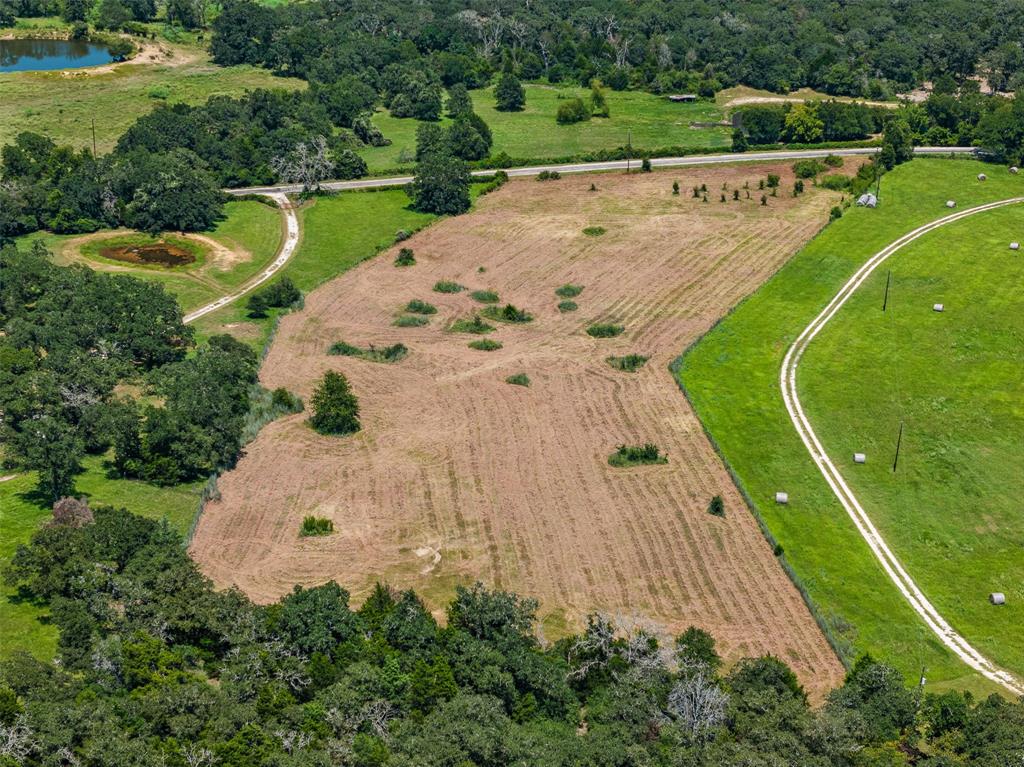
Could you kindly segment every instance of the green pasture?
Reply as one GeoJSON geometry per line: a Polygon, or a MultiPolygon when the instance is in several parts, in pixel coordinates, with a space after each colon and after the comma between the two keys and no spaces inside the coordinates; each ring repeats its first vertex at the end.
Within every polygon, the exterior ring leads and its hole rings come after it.
{"type": "MultiPolygon", "coordinates": [[[[663,97],[643,92],[606,90],[611,116],[570,125],[558,125],[554,117],[563,99],[588,96],[590,89],[534,84],[526,84],[526,107],[520,112],[500,112],[495,109],[493,87],[470,92],[475,110],[491,128],[494,139],[492,154],[504,152],[514,159],[568,158],[582,153],[626,146],[628,140],[639,150],[678,146],[696,148],[724,147],[731,143],[731,132],[725,127],[691,128],[691,122],[719,122],[723,117],[723,111],[711,102],[673,103],[663,97]]],[[[360,152],[366,161],[371,174],[414,164],[417,120],[409,118],[395,118],[385,111],[379,111],[373,120],[392,143],[387,147],[365,148],[360,152]]]]}
{"type": "MultiPolygon", "coordinates": [[[[811,460],[786,414],[778,385],[782,359],[791,342],[865,260],[904,233],[949,213],[944,201],[953,198],[961,208],[1024,194],[1024,180],[1000,168],[970,160],[916,159],[884,177],[878,209],[851,208],[682,356],[678,376],[710,436],[774,537],[848,658],[867,651],[897,666],[912,680],[925,668],[932,687],[958,686],[985,692],[995,689],[946,650],[891,584],[811,460]],[[776,506],[773,495],[780,489],[789,493],[790,505],[776,506]],[[990,175],[985,183],[975,179],[980,171],[990,175]]],[[[930,338],[925,332],[949,333],[957,321],[956,342],[985,351],[1010,340],[1020,320],[1003,317],[1007,302],[988,304],[992,334],[973,338],[964,312],[932,316],[933,302],[959,303],[943,286],[955,268],[965,297],[995,277],[1010,250],[990,253],[990,242],[1008,237],[992,228],[1022,213],[1016,212],[981,216],[963,224],[965,243],[978,242],[971,253],[952,248],[943,258],[933,257],[957,231],[943,229],[890,261],[900,287],[892,315],[870,321],[892,323],[890,337],[901,327],[920,328],[922,343],[912,363],[930,371],[927,380],[916,381],[913,367],[891,367],[896,341],[884,342],[890,352],[872,356],[873,347],[841,350],[842,335],[863,331],[863,344],[879,335],[862,312],[880,311],[879,274],[840,316],[835,327],[812,345],[800,377],[801,392],[826,443],[843,460],[856,449],[870,453],[868,464],[845,472],[864,491],[869,510],[893,537],[893,549],[938,605],[952,609],[957,597],[972,606],[948,616],[980,647],[991,650],[1012,627],[1013,615],[982,610],[973,604],[974,594],[954,593],[966,581],[981,591],[1006,569],[976,580],[968,573],[950,577],[943,547],[958,548],[956,527],[942,522],[956,516],[949,504],[969,498],[965,488],[976,487],[983,493],[958,513],[978,516],[977,528],[988,513],[996,526],[1006,524],[1016,493],[1005,473],[1021,463],[1018,426],[1017,457],[1003,456],[986,467],[963,467],[976,480],[955,491],[930,485],[960,459],[980,456],[978,445],[1004,427],[996,425],[959,434],[940,414],[954,410],[960,396],[931,393],[937,375],[951,369],[950,356],[965,352],[949,346],[950,336],[930,338]],[[904,405],[915,426],[906,446],[915,453],[897,482],[867,490],[890,457],[895,438],[893,401],[904,405]],[[927,497],[930,507],[915,509],[913,518],[900,518],[900,509],[927,497]],[[984,265],[978,279],[966,276],[982,258],[996,261],[984,265]],[[933,441],[940,433],[957,439],[943,448],[933,441]],[[897,496],[901,505],[885,510],[878,508],[897,496]],[[910,523],[931,516],[927,529],[910,523]],[[905,388],[893,390],[897,370],[905,388]],[[993,332],[1002,318],[1007,335],[993,332]],[[930,592],[942,578],[949,587],[930,592]],[[973,633],[987,619],[987,630],[973,633]],[[940,288],[947,295],[932,299],[940,288]]],[[[975,560],[968,549],[983,536],[996,538],[999,532],[973,534],[959,550],[960,564],[969,560],[976,573],[998,561],[1011,545],[1011,530],[997,551],[975,560]]],[[[1003,385],[1005,374],[998,365],[972,373],[990,390],[984,397],[1013,399],[1003,385]]],[[[1004,646],[1000,658],[1019,664],[1020,643],[1015,651],[1004,646]]],[[[967,411],[955,414],[961,425],[971,418],[967,411]]],[[[1001,279],[1012,281],[1014,272],[1008,266],[1001,279]]]]}

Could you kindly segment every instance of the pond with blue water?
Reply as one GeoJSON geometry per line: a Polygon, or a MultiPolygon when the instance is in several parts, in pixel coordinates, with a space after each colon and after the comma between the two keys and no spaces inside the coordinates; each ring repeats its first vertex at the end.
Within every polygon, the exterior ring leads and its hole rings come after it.
{"type": "Polygon", "coordinates": [[[111,63],[114,59],[107,46],[82,40],[28,39],[26,38],[0,40],[0,73],[24,71],[48,71],[87,67],[111,63]]]}

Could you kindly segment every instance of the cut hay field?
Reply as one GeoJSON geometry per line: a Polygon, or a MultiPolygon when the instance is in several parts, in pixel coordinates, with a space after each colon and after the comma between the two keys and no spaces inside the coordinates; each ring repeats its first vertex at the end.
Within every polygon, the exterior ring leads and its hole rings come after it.
{"type": "MultiPolygon", "coordinates": [[[[611,116],[569,125],[557,125],[555,118],[558,107],[564,99],[589,96],[589,89],[526,83],[526,106],[522,112],[500,112],[496,110],[493,88],[471,91],[475,110],[490,126],[494,139],[492,154],[503,152],[515,159],[549,159],[568,158],[583,153],[626,146],[628,135],[637,150],[653,150],[668,147],[714,148],[731,145],[731,131],[726,127],[690,128],[692,122],[716,122],[723,118],[722,109],[710,102],[674,103],[661,96],[637,91],[606,91],[611,116]]],[[[417,120],[393,118],[385,109],[376,114],[374,121],[392,142],[389,146],[360,150],[372,174],[409,166],[414,163],[417,120]]]]}
{"type": "Polygon", "coordinates": [[[298,583],[313,584],[334,578],[361,599],[378,579],[417,590],[436,610],[457,585],[479,578],[495,586],[537,595],[549,638],[579,627],[590,610],[642,615],[673,631],[694,623],[713,631],[728,658],[771,652],[791,663],[807,686],[819,692],[840,680],[842,667],[748,511],[668,371],[669,362],[739,300],[755,289],[823,226],[837,196],[817,189],[796,200],[786,192],[763,208],[756,199],[719,203],[718,189],[752,187],[770,171],[781,174],[785,191],[794,181],[788,166],[744,166],[650,174],[573,177],[551,182],[514,180],[462,217],[441,221],[402,244],[415,250],[416,266],[395,268],[393,251],[361,265],[307,296],[304,310],[283,318],[261,373],[264,386],[285,386],[308,399],[318,379],[329,369],[344,371],[360,399],[364,430],[351,438],[320,437],[299,414],[268,425],[220,484],[221,500],[206,506],[190,551],[219,586],[237,585],[259,601],[271,601],[298,583]],[[448,327],[484,308],[470,293],[490,290],[534,316],[530,323],[509,323],[494,314],[489,335],[454,332],[448,327]],[[615,468],[607,460],[618,445],[649,442],[668,454],[668,464],[615,468]],[[339,340],[364,348],[404,343],[410,353],[395,365],[327,353],[339,340]],[[392,325],[412,298],[438,307],[422,328],[392,325]],[[335,534],[300,539],[302,517],[312,514],[333,520],[335,534]],[[555,290],[567,283],[583,286],[575,312],[560,312],[555,290]],[[633,353],[651,357],[637,373],[614,369],[605,358],[633,353]],[[704,182],[713,193],[713,203],[670,194],[674,178],[686,189],[704,182]],[[585,330],[594,323],[622,324],[626,331],[613,338],[592,338],[585,330]],[[435,292],[433,285],[448,279],[470,289],[454,293],[435,292]],[[706,511],[715,494],[725,501],[725,519],[706,511]],[[501,342],[494,352],[468,348],[483,339],[501,342]],[[529,387],[505,382],[526,373],[529,387]]]}
{"type": "MultiPolygon", "coordinates": [[[[119,137],[135,120],[163,103],[199,104],[216,95],[238,96],[255,88],[306,88],[305,82],[291,78],[277,77],[267,70],[247,66],[221,67],[212,63],[208,54],[200,44],[183,37],[179,43],[161,39],[145,43],[142,51],[134,60],[121,64],[76,70],[45,72],[21,72],[0,74],[0,145],[11,142],[20,132],[29,131],[46,134],[59,143],[81,148],[92,147],[92,122],[95,121],[97,149],[101,152],[111,151],[119,137]]],[[[27,20],[35,23],[15,29],[0,28],[0,36],[8,33],[26,36],[41,24],[45,30],[54,31],[44,20],[27,20]]]]}
{"type": "MultiPolygon", "coordinates": [[[[1013,206],[942,227],[900,250],[870,278],[808,348],[797,379],[800,395],[811,423],[869,514],[930,601],[977,648],[1019,675],[1024,669],[1019,639],[1024,623],[1020,609],[1022,574],[1020,493],[1024,489],[1021,391],[1021,257],[1007,249],[1010,239],[1024,240],[1024,206],[1013,206]],[[890,471],[900,419],[907,425],[898,473],[890,471]],[[997,610],[985,602],[989,590],[1007,591],[1009,606],[997,610]],[[889,268],[893,276],[890,308],[880,311],[889,268]],[[853,451],[868,453],[866,465],[852,466],[853,451]],[[946,313],[931,312],[935,302],[946,303],[946,313]]],[[[966,160],[917,159],[884,177],[878,210],[853,209],[819,236],[684,356],[679,374],[699,415],[810,593],[852,655],[869,651],[915,679],[925,667],[932,688],[963,687],[986,693],[996,689],[944,648],[886,577],[804,448],[785,410],[779,388],[779,370],[788,346],[860,265],[899,236],[947,214],[946,199],[956,199],[959,210],[989,201],[1024,195],[1024,180],[1001,169],[966,160]],[[772,501],[777,490],[788,491],[791,503],[783,508],[772,501]],[[979,171],[989,174],[986,183],[975,180],[979,171]]]]}

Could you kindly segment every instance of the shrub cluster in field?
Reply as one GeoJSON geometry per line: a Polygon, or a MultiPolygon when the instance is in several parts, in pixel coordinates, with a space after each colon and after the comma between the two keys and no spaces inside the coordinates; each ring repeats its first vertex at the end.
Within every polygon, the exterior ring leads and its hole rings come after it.
{"type": "Polygon", "coordinates": [[[412,314],[429,315],[435,314],[438,311],[434,305],[419,299],[411,299],[406,305],[404,311],[412,314]]]}
{"type": "Polygon", "coordinates": [[[624,326],[610,323],[596,323],[589,326],[586,330],[587,334],[595,338],[611,338],[622,334],[625,330],[624,326]]]}
{"type": "Polygon", "coordinates": [[[472,319],[460,319],[453,322],[449,329],[454,332],[460,332],[476,334],[486,334],[495,330],[494,326],[487,323],[478,315],[474,315],[472,319]]]}
{"type": "Polygon", "coordinates": [[[620,445],[614,453],[608,459],[609,464],[616,467],[625,467],[637,465],[664,464],[668,462],[667,456],[661,453],[658,447],[650,442],[640,446],[634,446],[620,445]]]}
{"type": "Polygon", "coordinates": [[[464,286],[456,282],[447,280],[443,280],[435,283],[433,290],[440,293],[451,294],[462,292],[466,289],[464,286]]]}
{"type": "Polygon", "coordinates": [[[397,343],[390,346],[379,348],[372,346],[365,348],[355,346],[342,341],[332,344],[328,352],[333,355],[357,357],[369,361],[383,363],[396,363],[408,355],[408,349],[403,343],[397,343]]]}
{"type": "Polygon", "coordinates": [[[490,339],[481,339],[469,343],[468,345],[471,349],[483,351],[494,351],[502,348],[502,344],[500,342],[490,339]]]}
{"type": "Polygon", "coordinates": [[[610,356],[606,358],[607,363],[615,369],[627,372],[634,372],[644,366],[649,358],[638,354],[631,354],[623,356],[610,356]]]}
{"type": "Polygon", "coordinates": [[[394,261],[394,265],[397,267],[405,267],[415,265],[416,262],[413,250],[404,246],[400,250],[394,261]]]}
{"type": "Polygon", "coordinates": [[[491,304],[496,303],[500,300],[498,293],[488,290],[475,290],[470,295],[472,299],[480,303],[491,304]]]}
{"type": "Polygon", "coordinates": [[[520,386],[529,387],[530,385],[530,378],[524,373],[520,373],[518,374],[510,375],[505,379],[507,383],[520,386]]]}
{"type": "Polygon", "coordinates": [[[328,535],[334,531],[333,521],[327,519],[314,516],[305,516],[300,529],[300,537],[311,537],[328,535]]]}
{"type": "Polygon", "coordinates": [[[557,304],[558,310],[563,313],[574,311],[578,310],[578,304],[571,300],[563,300],[557,304]]]}
{"type": "Polygon", "coordinates": [[[584,286],[572,284],[565,284],[556,289],[555,292],[556,296],[563,298],[574,298],[580,295],[584,291],[584,286]]]}
{"type": "Polygon", "coordinates": [[[585,235],[594,237],[603,235],[606,231],[605,227],[599,226],[591,226],[583,229],[583,232],[585,235]]]}
{"type": "Polygon", "coordinates": [[[496,321],[511,323],[524,323],[532,321],[533,317],[526,311],[518,308],[511,304],[507,304],[501,308],[493,306],[486,307],[482,312],[483,316],[496,321]]]}
{"type": "Polygon", "coordinates": [[[407,328],[414,327],[421,327],[426,325],[430,322],[426,317],[415,315],[402,315],[394,320],[393,325],[399,327],[407,328]]]}

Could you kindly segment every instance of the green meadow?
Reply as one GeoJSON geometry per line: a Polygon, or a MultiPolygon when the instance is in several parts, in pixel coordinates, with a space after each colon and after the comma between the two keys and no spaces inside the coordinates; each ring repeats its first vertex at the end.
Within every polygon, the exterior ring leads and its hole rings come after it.
{"type": "MultiPolygon", "coordinates": [[[[1021,207],[985,214],[925,237],[889,259],[893,274],[892,311],[880,312],[886,272],[876,273],[808,350],[798,381],[811,421],[913,577],[951,622],[977,646],[1018,673],[1024,672],[1019,636],[1024,623],[1019,607],[997,611],[984,602],[988,589],[1020,594],[1021,582],[1019,498],[1022,472],[1020,380],[1011,385],[1013,360],[1020,371],[1022,330],[1020,298],[1011,295],[1021,276],[1020,256],[1009,258],[1010,231],[1022,221],[1021,207]],[[905,461],[895,478],[887,475],[900,419],[908,423],[905,461]],[[852,452],[868,452],[868,464],[853,467],[852,452]],[[951,307],[942,315],[930,311],[936,301],[951,307]]],[[[996,689],[946,650],[891,584],[808,455],[786,413],[779,388],[781,361],[792,341],[862,263],[900,235],[947,214],[946,199],[956,199],[959,209],[1024,194],[1024,179],[972,160],[917,159],[884,176],[878,209],[851,208],[681,357],[678,378],[710,435],[848,658],[868,652],[898,666],[912,680],[925,668],[931,687],[959,686],[985,693],[996,689]],[[789,492],[789,506],[775,505],[774,493],[789,492]],[[986,183],[975,180],[980,171],[990,175],[986,183]]]]}
{"type": "MultiPolygon", "coordinates": [[[[494,140],[492,154],[505,153],[514,159],[532,160],[569,158],[583,153],[625,147],[629,140],[638,151],[670,147],[711,148],[729,146],[732,132],[726,127],[691,128],[693,122],[716,122],[723,119],[723,111],[712,102],[674,103],[663,97],[643,92],[605,90],[611,114],[609,118],[597,118],[571,125],[558,125],[555,118],[559,104],[565,99],[588,96],[590,89],[534,84],[526,84],[526,106],[521,112],[500,112],[495,109],[493,87],[470,92],[475,110],[491,128],[494,140]]],[[[414,164],[417,120],[409,118],[395,118],[382,109],[373,120],[392,144],[386,147],[366,148],[360,151],[372,175],[414,164]]]]}

